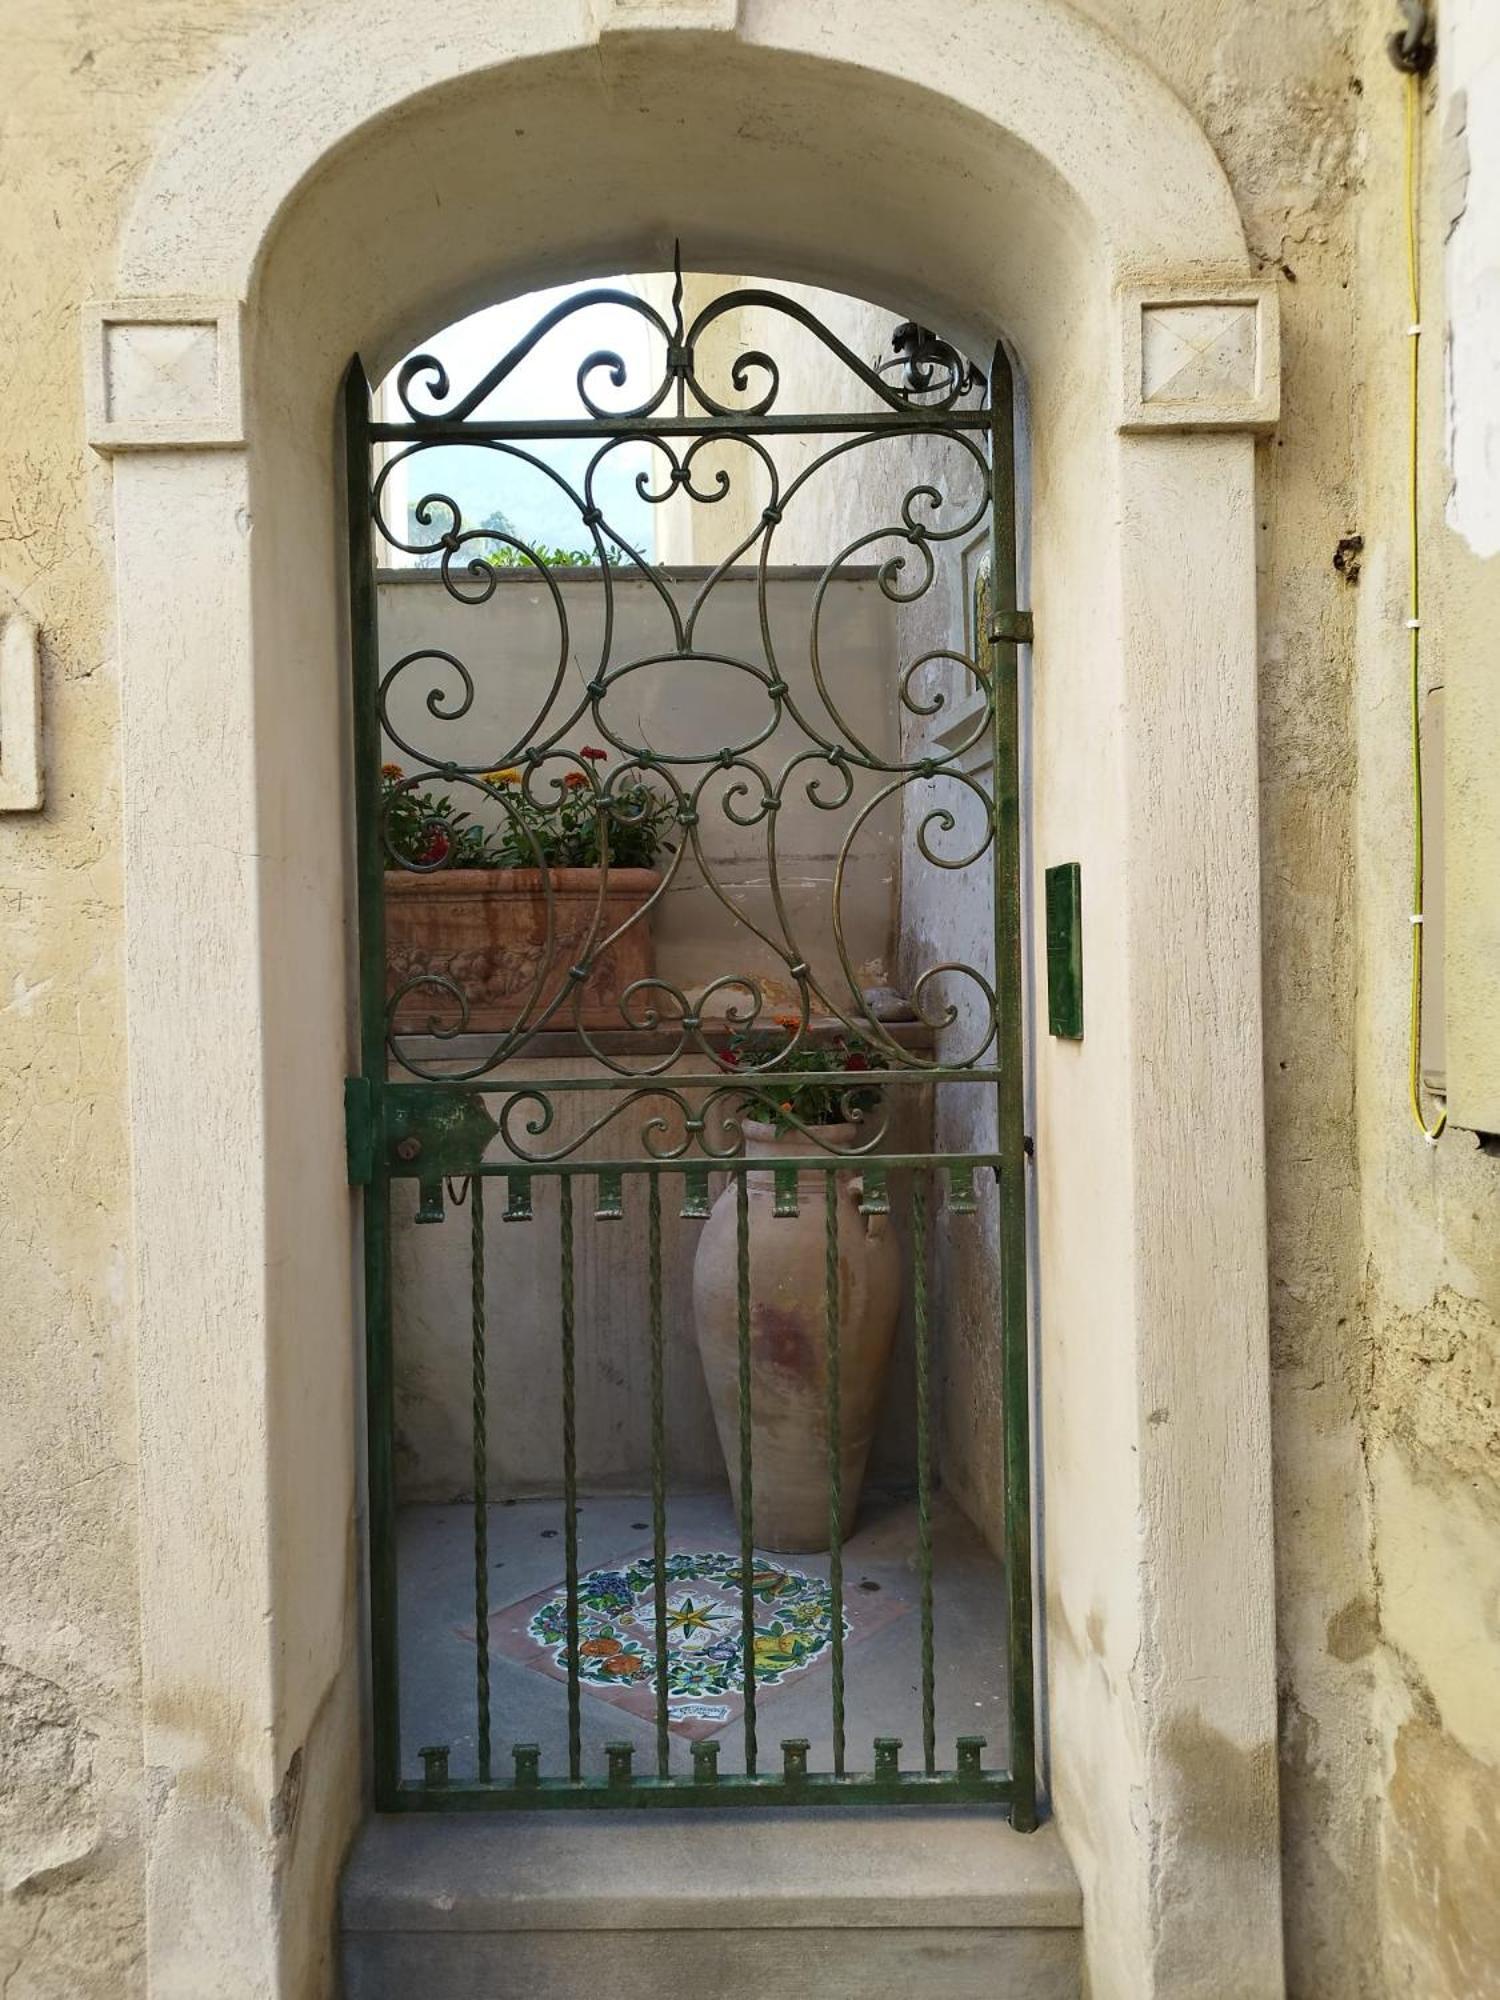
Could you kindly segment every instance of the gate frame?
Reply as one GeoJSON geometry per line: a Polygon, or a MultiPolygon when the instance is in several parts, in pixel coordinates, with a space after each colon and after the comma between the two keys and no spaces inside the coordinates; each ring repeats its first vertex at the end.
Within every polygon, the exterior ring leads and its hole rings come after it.
{"type": "Polygon", "coordinates": [[[685,226],[730,268],[836,284],[958,329],[970,309],[1014,338],[1035,397],[1037,637],[1052,678],[1037,690],[1038,862],[1081,850],[1090,918],[1090,1044],[1040,1051],[1038,1097],[1053,1800],[1084,1889],[1091,1982],[1098,1995],[1197,1995],[1232,1961],[1248,2000],[1281,1994],[1260,1005],[1252,437],[1275,420],[1274,292],[1255,278],[1229,188],[1205,136],[1148,65],[1061,0],[960,0],[920,36],[897,0],[452,0],[438,28],[414,38],[404,0],[338,0],[235,40],[161,136],[118,247],[115,301],[84,318],[89,441],[109,456],[125,767],[124,854],[140,1472],[149,1985],[154,1995],[323,1992],[334,1881],[360,1803],[353,1368],[352,1241],[337,1085],[347,1065],[337,701],[329,697],[339,590],[332,548],[312,521],[337,479],[330,425],[342,357],[361,344],[376,362],[493,293],[646,260],[660,208],[644,154],[595,222],[543,175],[494,238],[401,206],[421,193],[414,138],[463,152],[482,78],[484,147],[503,163],[515,132],[543,152],[562,104],[576,148],[615,144],[616,106],[664,102],[689,149],[730,79],[755,115],[714,131],[719,177],[694,182],[685,226]],[[758,234],[726,174],[743,158],[801,189],[758,234]],[[354,164],[385,173],[384,257],[367,256],[370,208],[348,194],[354,164]],[[942,210],[908,214],[919,160],[941,188],[942,210]],[[1090,577],[1090,606],[1068,602],[1067,575],[1090,577]],[[1204,367],[1173,366],[1181,330],[1204,367]]]}
{"type": "MultiPolygon", "coordinates": [[[[684,327],[680,246],[674,256],[673,324],[659,326],[667,357],[661,380],[662,397],[675,377],[678,402],[658,430],[652,414],[571,419],[572,433],[600,443],[658,436],[685,447],[685,462],[705,439],[857,436],[863,444],[881,434],[918,439],[982,435],[988,455],[982,529],[987,548],[984,630],[975,625],[972,655],[987,677],[990,694],[985,765],[991,797],[991,833],[977,857],[962,868],[982,866],[990,885],[992,1024],[983,1049],[960,1072],[939,1062],[915,1066],[893,1080],[940,1090],[946,1082],[977,1083],[994,1091],[996,1129],[993,1147],[970,1155],[931,1153],[933,1174],[950,1166],[971,1184],[974,1171],[994,1172],[997,1194],[996,1233],[998,1370],[1004,1407],[996,1443],[1000,1472],[1006,1643],[1007,1762],[1003,1773],[981,1768],[982,1737],[958,1736],[954,1768],[935,1769],[931,1744],[931,1646],[929,1625],[924,1685],[926,1749],[923,1773],[900,1769],[897,1740],[875,1738],[875,1770],[846,1772],[842,1712],[842,1658],[836,1646],[834,1661],[835,1743],[833,1772],[808,1771],[805,1742],[799,1768],[782,1776],[758,1771],[747,1750],[747,1772],[715,1774],[711,1782],[667,1774],[664,1747],[657,1776],[580,1776],[575,1732],[569,1778],[537,1775],[535,1745],[516,1746],[517,1774],[512,1784],[495,1779],[491,1767],[488,1649],[481,1652],[478,1699],[483,1717],[476,1779],[452,1781],[448,1772],[446,1746],[431,1752],[441,1776],[418,1783],[402,1777],[400,1705],[401,1671],[396,1479],[395,1334],[391,1261],[393,1192],[400,1184],[436,1185],[432,1165],[420,1159],[417,1140],[395,1141],[414,1122],[447,1118],[434,1104],[438,1090],[454,1092],[453,1130],[467,1123],[455,1105],[467,1095],[486,1112],[479,1132],[458,1144],[444,1171],[451,1180],[482,1173],[493,1129],[482,1093],[501,1090],[500,1072],[506,1060],[525,1057],[528,1035],[507,1055],[501,1034],[490,1062],[450,1082],[411,1063],[410,1075],[390,1076],[400,1062],[387,987],[385,834],[377,808],[385,719],[377,581],[377,550],[382,531],[380,511],[381,445],[397,449],[403,458],[417,446],[463,445],[462,425],[471,421],[475,446],[497,435],[537,450],[566,427],[515,419],[499,424],[481,423],[470,407],[483,405],[485,383],[541,339],[559,314],[579,312],[614,295],[590,290],[536,319],[504,354],[493,354],[478,383],[466,386],[455,414],[415,415],[408,400],[406,415],[379,421],[374,412],[375,390],[358,355],[351,360],[342,384],[345,485],[344,524],[348,545],[356,906],[356,951],[359,1015],[359,1066],[345,1082],[351,1183],[361,1188],[366,1396],[367,1583],[372,1722],[372,1779],[375,1807],[381,1812],[562,1807],[809,1805],[988,1804],[1006,1808],[1012,1828],[1032,1832],[1038,1819],[1033,1569],[1039,1554],[1032,1535],[1031,1390],[1029,1359],[1029,1193],[1025,1058],[1026,999],[1022,948],[1024,839],[1020,770],[1023,644],[1029,647],[1031,622],[1019,601],[1016,402],[1014,372],[1003,344],[996,344],[984,375],[983,407],[961,407],[963,373],[975,365],[945,342],[920,358],[949,388],[933,407],[913,398],[904,409],[857,411],[784,409],[769,415],[709,408],[694,362],[693,330],[744,303],[776,309],[779,300],[790,322],[808,327],[833,351],[828,329],[800,303],[773,290],[726,291],[698,310],[691,328],[684,327]],[[534,1768],[524,1784],[519,1773],[523,1749],[534,1768]],[[414,1148],[407,1161],[401,1144],[414,1148]]],[[[900,672],[892,693],[897,732],[896,767],[910,778],[920,774],[899,741],[905,700],[900,672]]],[[[742,547],[733,568],[715,572],[693,614],[720,581],[751,570],[757,558],[742,547]]],[[[851,1156],[851,1161],[885,1174],[887,1148],[876,1144],[851,1156]]],[[[486,1336],[482,1293],[477,1289],[473,1309],[476,1371],[486,1336]]],[[[601,564],[629,580],[638,572],[605,556],[597,516],[593,526],[601,564]]],[[[475,1476],[476,1551],[486,1539],[484,1494],[475,1476]]],[[[937,777],[971,776],[952,753],[935,761],[937,777]]],[[[648,1075],[677,1090],[696,1078],[653,1066],[648,1075]]],[[[666,1706],[664,1640],[657,1686],[664,1744],[666,1706]]],[[[704,1175],[704,1159],[721,1160],[706,1147],[681,1170],[704,1175]]],[[[746,1652],[746,1707],[753,1719],[753,1673],[746,1652]]],[[[741,1514],[740,1529],[749,1550],[754,1507],[741,1514]]],[[[837,355],[854,381],[858,359],[839,347],[837,355]]],[[[448,532],[469,537],[461,510],[456,510],[448,532]]],[[[554,689],[522,740],[544,724],[554,689]]],[[[570,1703],[577,1703],[577,1659],[570,1661],[570,1703]]],[[[843,1617],[842,1587],[835,1582],[834,1627],[843,1617]]],[[[569,1542],[569,1591],[575,1589],[576,1549],[569,1542]]],[[[935,532],[939,556],[957,530],[935,532]]],[[[737,977],[730,968],[708,968],[714,981],[737,977]]],[[[923,1473],[918,1506],[928,1507],[931,1495],[923,1473]]],[[[842,558],[825,570],[825,582],[844,572],[842,558]]],[[[660,578],[659,565],[647,561],[638,573],[660,578]]],[[[964,532],[976,531],[981,517],[976,511],[964,522],[964,532]]],[[[547,1079],[527,1079],[526,1094],[546,1087],[547,1079]]],[[[931,1591],[931,1552],[928,1548],[923,1588],[931,1591]]],[[[597,664],[602,678],[614,662],[608,651],[597,664]]],[[[696,1067],[687,1038],[682,1052],[690,1073],[696,1067]]],[[[446,557],[442,573],[452,595],[467,602],[449,580],[446,557]]],[[[486,1448],[476,1427],[476,1466],[486,1448]]],[[[788,489],[793,492],[810,474],[804,467],[788,489]]],[[[403,399],[408,397],[408,363],[401,373],[403,399]]],[[[935,564],[921,596],[938,580],[937,558],[935,564]]],[[[774,492],[777,519],[787,496],[774,492]]],[[[898,540],[899,529],[891,525],[882,539],[898,540]]],[[[695,755],[692,763],[712,764],[711,755],[695,755]]],[[[969,965],[953,965],[952,970],[973,976],[969,965]]],[[[469,1181],[477,1202],[482,1180],[469,1181]]],[[[658,1580],[658,1618],[665,1618],[658,1580]]],[[[650,770],[648,757],[631,767],[650,770]]],[[[576,1170],[569,1165],[556,1170],[571,1177],[576,1170]]],[[[745,1611],[746,1644],[752,1623],[745,1611]]],[[[835,739],[842,726],[833,714],[835,739]]],[[[835,1528],[834,1563],[840,1546],[835,1528]]]]}

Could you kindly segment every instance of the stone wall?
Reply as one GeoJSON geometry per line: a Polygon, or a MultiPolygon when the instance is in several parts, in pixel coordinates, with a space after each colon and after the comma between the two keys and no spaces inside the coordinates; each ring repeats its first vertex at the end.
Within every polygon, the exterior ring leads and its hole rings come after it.
{"type": "MultiPolygon", "coordinates": [[[[1494,1417],[1500,1163],[1461,1128],[1430,1152],[1410,1127],[1404,1089],[1408,853],[1400,414],[1408,313],[1399,261],[1400,88],[1380,45],[1394,13],[1379,0],[1225,6],[1220,0],[1076,0],[1175,90],[1219,149],[1260,263],[1283,280],[1285,399],[1281,428],[1260,452],[1263,884],[1288,1989],[1301,2000],[1361,2000],[1382,1992],[1468,2000],[1498,1976],[1494,1910],[1500,1753],[1494,1730],[1497,1485],[1494,1417]],[[1359,582],[1333,556],[1350,534],[1365,541],[1359,582]]],[[[13,387],[0,401],[0,579],[43,627],[48,804],[43,814],[0,820],[0,1127],[5,1137],[3,1534],[0,1693],[0,1984],[17,1999],[112,2000],[141,1991],[141,1828],[164,1800],[140,1753],[133,1322],[124,1274],[131,1226],[121,990],[119,767],[105,468],[84,449],[77,336],[81,302],[110,295],[119,222],[168,119],[259,30],[293,23],[291,0],[90,0],[66,11],[8,0],[0,181],[0,343],[13,387]]],[[[1455,0],[1446,11],[1464,73],[1440,65],[1424,169],[1429,330],[1441,334],[1448,278],[1457,400],[1443,409],[1440,338],[1429,340],[1426,504],[1433,675],[1488,659],[1499,606],[1484,445],[1494,421],[1493,189],[1482,108],[1494,84],[1481,0],[1455,0]],[[1449,514],[1444,438],[1458,482],[1449,514]]],[[[282,1836],[297,1817],[295,1782],[246,1808],[282,1836]]],[[[1181,1743],[1184,1782],[1223,1783],[1209,1744],[1181,1743]]],[[[1478,812],[1497,789],[1480,774],[1489,729],[1462,737],[1480,770],[1459,802],[1478,812]]],[[[176,1714],[213,1760],[227,1730],[184,1705],[176,1714]]],[[[306,1993],[327,1975],[315,1924],[306,1993]]],[[[1494,892],[1493,861],[1464,890],[1494,892]]]]}

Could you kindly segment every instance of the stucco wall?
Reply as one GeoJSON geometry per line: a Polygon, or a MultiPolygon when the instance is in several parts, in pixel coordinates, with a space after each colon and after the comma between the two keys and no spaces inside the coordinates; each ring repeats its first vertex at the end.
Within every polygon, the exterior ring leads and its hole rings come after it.
{"type": "MultiPolygon", "coordinates": [[[[1500,1673],[1500,1339],[1500,1149],[1454,1128],[1432,1150],[1421,1143],[1403,1106],[1408,838],[1406,738],[1393,713],[1404,697],[1406,564],[1397,528],[1404,502],[1404,425],[1393,419],[1404,386],[1406,305],[1398,200],[1402,137],[1400,93],[1386,79],[1371,127],[1359,245],[1368,350],[1360,407],[1362,519],[1381,522],[1359,590],[1357,892],[1360,909],[1356,1078],[1365,1261],[1357,1334],[1364,1365],[1359,1401],[1373,1590],[1328,1625],[1329,1645],[1371,1678],[1379,1926],[1389,1990],[1451,1995],[1500,1993],[1500,1716],[1494,1696],[1500,1673]]],[[[1447,768],[1428,775],[1445,794],[1446,1058],[1453,1114],[1464,1122],[1492,1124],[1499,1113],[1500,986],[1495,979],[1500,867],[1495,801],[1500,765],[1500,687],[1493,668],[1500,571],[1486,517],[1494,502],[1493,438],[1500,415],[1500,191],[1493,164],[1500,49],[1492,8],[1460,0],[1445,10],[1440,68],[1424,94],[1420,167],[1424,204],[1423,683],[1445,691],[1447,768]]]]}
{"type": "MultiPolygon", "coordinates": [[[[1407,308],[1398,260],[1399,88],[1379,46],[1391,12],[1378,0],[1309,7],[1294,0],[1079,0],[1181,96],[1221,153],[1258,258],[1284,281],[1284,421],[1260,453],[1262,804],[1285,1881],[1290,1990],[1302,2000],[1356,2000],[1386,1992],[1469,2000],[1500,1978],[1494,1912],[1500,1749],[1494,1735],[1496,1486],[1495,1379],[1500,1164],[1460,1130],[1429,1153],[1407,1122],[1403,1086],[1407,873],[1399,417],[1407,308]],[[1332,568],[1338,538],[1357,531],[1366,543],[1358,585],[1332,568]]],[[[0,1682],[0,1982],[15,2000],[137,1992],[142,1898],[137,1828],[162,1803],[141,1758],[136,1656],[133,1349],[124,1260],[129,1231],[120,955],[120,787],[105,515],[109,473],[83,448],[78,305],[110,293],[117,224],[167,119],[252,30],[302,13],[287,0],[92,0],[67,10],[3,0],[6,115],[0,135],[0,345],[10,378],[0,404],[0,579],[43,625],[49,804],[42,815],[0,821],[0,1043],[5,1151],[3,1495],[0,1682]]],[[[1493,196],[1475,156],[1451,252],[1456,492],[1448,509],[1439,341],[1429,342],[1429,618],[1442,654],[1485,659],[1500,605],[1482,492],[1495,391],[1474,357],[1493,353],[1493,196]]],[[[1441,73],[1425,166],[1430,325],[1444,312],[1443,222],[1453,199],[1457,92],[1483,101],[1482,0],[1454,0],[1471,74],[1441,73]]],[[[249,1808],[269,1825],[295,1818],[295,1786],[249,1808]]],[[[1206,1746],[1180,1744],[1185,1777],[1206,1746]]]]}
{"type": "Polygon", "coordinates": [[[138,1672],[134,1357],[128,1279],[130,1216],[125,1105],[118,718],[107,555],[107,473],[84,447],[78,306],[107,290],[119,222],[162,126],[238,36],[274,11],[251,0],[147,0],[147,4],[65,10],[6,0],[0,141],[0,583],[41,625],[47,802],[43,813],[0,818],[0,1316],[0,1892],[0,1987],[32,2000],[135,1995],[140,1989],[143,1893],[139,1824],[152,1807],[151,1774],[142,1767],[138,1672]]]}

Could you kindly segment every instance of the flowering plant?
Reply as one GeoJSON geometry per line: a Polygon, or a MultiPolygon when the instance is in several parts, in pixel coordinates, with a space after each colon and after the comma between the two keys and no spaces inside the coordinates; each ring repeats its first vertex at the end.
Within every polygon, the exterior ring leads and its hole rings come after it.
{"type": "Polygon", "coordinates": [[[735,1030],[719,1060],[727,1070],[756,1072],[767,1076],[767,1086],[747,1091],[741,1105],[745,1114],[771,1124],[780,1137],[805,1126],[837,1126],[875,1107],[881,1096],[877,1087],[837,1083],[796,1083],[786,1080],[799,1074],[840,1071],[852,1076],[872,1068],[868,1053],[841,1036],[794,1046],[801,1023],[797,1015],[777,1015],[774,1029],[735,1030]]]}
{"type": "MultiPolygon", "coordinates": [[[[582,770],[570,769],[550,804],[536,800],[523,788],[523,770],[513,766],[482,773],[483,783],[510,793],[500,825],[489,831],[455,808],[449,796],[403,789],[404,773],[398,764],[382,766],[382,788],[389,866],[513,869],[603,866],[606,849],[612,868],[648,868],[673,844],[666,835],[676,819],[675,803],[642,780],[620,785],[606,792],[582,770]]],[[[609,754],[596,746],[584,746],[579,756],[597,769],[609,754]]]]}
{"type": "Polygon", "coordinates": [[[381,793],[387,869],[405,866],[420,868],[488,866],[482,855],[487,841],[484,829],[473,823],[468,814],[456,810],[448,796],[402,788],[404,773],[400,764],[386,763],[381,768],[381,793]]]}

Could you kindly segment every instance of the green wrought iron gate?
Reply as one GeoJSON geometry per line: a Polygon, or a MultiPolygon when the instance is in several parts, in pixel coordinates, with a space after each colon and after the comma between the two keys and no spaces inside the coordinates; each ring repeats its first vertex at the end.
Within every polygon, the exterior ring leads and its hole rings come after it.
{"type": "MultiPolygon", "coordinates": [[[[563,300],[462,394],[430,355],[402,367],[395,421],[378,420],[359,360],[345,381],[362,1064],[347,1089],[351,1179],[363,1188],[368,1424],[369,1589],[376,1805],[384,1810],[670,1805],[993,1802],[1023,1828],[1035,1823],[1018,781],[1018,649],[1030,636],[1017,594],[1012,382],[1001,348],[983,377],[936,336],[908,327],[897,362],[867,366],[795,299],[760,289],[724,294],[685,325],[680,275],[670,315],[608,286],[563,300]],[[758,1665],[754,1321],[745,1122],[757,1113],[802,1136],[805,1155],[775,1164],[775,1215],[795,1215],[818,1181],[827,1230],[824,1293],[831,1757],[812,1769],[805,1737],[766,1746],[758,1665]],[[457,1770],[445,1743],[402,1743],[392,1241],[413,1219],[467,1231],[472,1441],[473,1755],[457,1770]],[[736,1770],[719,1770],[719,1740],[674,1744],[667,1634],[669,1487],[663,1429],[663,1216],[707,1217],[715,1180],[734,1191],[738,1340],[737,1546],[731,1575],[740,1600],[736,1770]],[[836,1177],[857,1168],[864,1212],[899,1211],[907,1249],[914,1431],[911,1656],[923,1741],[851,1733],[847,1695],[836,1177]],[[654,1700],[652,1769],[619,1742],[587,1769],[580,1608],[577,1232],[629,1215],[646,1265],[650,1531],[642,1683],[654,1700]],[[930,1284],[939,1231],[991,1231],[993,1322],[964,1333],[994,1357],[1009,1737],[1004,1764],[986,1762],[982,1737],[937,1731],[944,1641],[932,1580],[939,1358],[957,1302],[930,1284]],[[559,1405],[527,1412],[557,1437],[568,1752],[548,1769],[538,1744],[512,1741],[493,1697],[491,1408],[533,1393],[511,1334],[514,1303],[486,1284],[498,1221],[556,1267],[558,1322],[527,1334],[556,1345],[559,1405]],[[986,878],[973,957],[924,963],[920,938],[905,951],[906,1024],[875,1003],[845,934],[846,873],[879,812],[900,816],[902,867],[986,878]],[[858,566],[902,618],[988,529],[970,636],[923,647],[888,686],[892,739],[850,723],[821,625],[830,589],[858,566]],[[382,661],[377,553],[385,547],[425,564],[451,604],[487,607],[519,564],[561,633],[530,712],[518,718],[492,690],[519,684],[517,663],[481,624],[470,654],[427,642],[382,661]],[[473,867],[530,871],[532,957],[498,1012],[483,951],[427,962],[396,948],[394,897],[415,878],[446,883],[473,867]],[[773,616],[778,540],[790,510],[837,461],[896,450],[909,482],[867,481],[874,520],[818,566],[806,633],[794,659],[773,616]],[[640,501],[715,506],[731,488],[722,455],[734,449],[765,499],[724,559],[683,579],[636,545],[601,505],[602,467],[624,450],[658,469],[634,480],[640,501]],[[600,306],[636,315],[666,358],[648,396],[630,400],[619,354],[593,353],[578,370],[576,415],[486,414],[495,394],[563,324],[600,306]],[[461,449],[546,478],[576,512],[583,563],[530,542],[501,517],[473,525],[458,499],[420,476],[432,453],[461,449]],[[613,1026],[598,1026],[598,978],[689,881],[741,930],[759,971],[714,961],[692,980],[641,972],[608,996],[613,1026]],[[716,741],[652,743],[623,699],[647,675],[749,676],[765,717],[716,741]],[[722,395],[705,384],[705,335],[737,311],[783,322],[844,378],[844,408],[786,411],[776,362],[758,350],[737,355],[722,395]],[[846,821],[821,916],[779,873],[777,817],[795,803],[846,821]],[[728,652],[701,637],[713,593],[735,579],[757,595],[757,645],[728,652]],[[622,653],[618,609],[626,586],[645,587],[666,635],[656,647],[622,653]],[[766,847],[762,902],[725,886],[718,833],[766,847]],[[626,858],[659,863],[647,892],[625,907],[612,896],[626,858]],[[586,583],[602,610],[587,660],[571,605],[586,583]],[[564,907],[562,866],[593,867],[581,918],[564,907]],[[423,495],[403,519],[386,518],[400,482],[423,495]],[[582,477],[557,471],[558,445],[588,454],[582,477]],[[942,452],[964,480],[923,474],[942,452]]],[[[704,721],[734,705],[706,699],[704,721]]]]}

